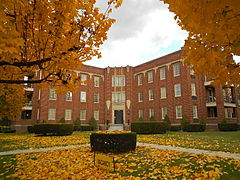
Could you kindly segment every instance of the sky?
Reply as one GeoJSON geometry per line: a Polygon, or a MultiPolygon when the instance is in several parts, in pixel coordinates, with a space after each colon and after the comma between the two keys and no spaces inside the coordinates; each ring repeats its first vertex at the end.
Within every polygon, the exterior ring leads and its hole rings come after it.
{"type": "MultiPolygon", "coordinates": [[[[138,65],[181,49],[184,44],[185,39],[187,39],[188,33],[180,28],[174,18],[174,14],[168,10],[168,6],[159,0],[123,0],[123,3],[121,7],[113,11],[111,15],[116,21],[108,32],[108,39],[102,46],[100,51],[102,52],[102,58],[99,59],[95,58],[84,63],[85,64],[103,68],[108,66],[113,67],[128,66],[126,65],[134,66],[138,65]]],[[[106,9],[107,0],[97,0],[97,5],[104,13],[106,9]]],[[[239,64],[240,60],[240,56],[234,58],[239,64]]]]}
{"type": "MultiPolygon", "coordinates": [[[[111,16],[112,18],[116,19],[116,23],[114,23],[108,33],[108,39],[101,48],[102,58],[99,59],[95,58],[85,63],[85,64],[104,68],[108,66],[113,67],[126,66],[128,65],[135,66],[154,59],[173,52],[181,49],[188,34],[179,27],[174,19],[174,14],[170,12],[165,4],[159,0],[124,0],[122,6],[114,11],[111,16]]],[[[105,9],[106,0],[97,0],[97,4],[100,8],[105,9]]]]}

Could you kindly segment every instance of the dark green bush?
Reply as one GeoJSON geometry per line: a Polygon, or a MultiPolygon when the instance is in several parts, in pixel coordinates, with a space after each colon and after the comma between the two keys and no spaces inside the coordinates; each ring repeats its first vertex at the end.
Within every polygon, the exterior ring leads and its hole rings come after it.
{"type": "Polygon", "coordinates": [[[80,118],[77,118],[75,122],[74,123],[74,131],[80,131],[81,129],[80,130],[81,125],[81,121],[80,118]]]}
{"type": "Polygon", "coordinates": [[[240,124],[238,124],[238,130],[240,130],[240,124]]]}
{"type": "Polygon", "coordinates": [[[155,121],[155,117],[153,116],[152,115],[149,119],[149,121],[155,121]]]}
{"type": "Polygon", "coordinates": [[[93,127],[88,125],[86,126],[80,126],[80,131],[93,131],[93,127]]]}
{"type": "Polygon", "coordinates": [[[17,131],[10,128],[12,127],[8,126],[0,126],[0,133],[13,133],[17,131]]]}
{"type": "Polygon", "coordinates": [[[181,125],[171,125],[170,127],[170,131],[181,131],[181,125]]]}
{"type": "Polygon", "coordinates": [[[48,135],[55,135],[59,136],[66,135],[71,135],[73,131],[73,124],[66,124],[56,123],[52,124],[48,123],[49,124],[37,124],[33,126],[33,130],[35,134],[48,135]]]}
{"type": "Polygon", "coordinates": [[[93,151],[107,152],[111,152],[118,153],[125,152],[133,150],[135,150],[136,146],[136,133],[121,133],[117,134],[101,133],[92,133],[90,136],[90,141],[91,147],[93,151]]]}
{"type": "Polygon", "coordinates": [[[131,123],[131,131],[136,132],[138,134],[161,134],[166,133],[167,126],[165,122],[149,121],[145,122],[135,122],[131,123]]]}
{"type": "Polygon", "coordinates": [[[167,127],[167,130],[170,130],[171,126],[171,122],[167,114],[166,116],[165,114],[163,122],[164,121],[166,123],[167,127]]]}
{"type": "Polygon", "coordinates": [[[34,131],[33,126],[27,126],[28,133],[34,133],[34,131]]]}
{"type": "Polygon", "coordinates": [[[236,123],[222,123],[218,124],[218,129],[221,131],[237,131],[238,129],[238,124],[236,123]]]}
{"type": "Polygon", "coordinates": [[[138,120],[138,121],[143,122],[143,120],[144,122],[143,117],[140,117],[138,120]]]}
{"type": "Polygon", "coordinates": [[[89,126],[91,126],[93,130],[96,130],[97,128],[97,123],[94,117],[92,117],[89,121],[89,126]]]}
{"type": "Polygon", "coordinates": [[[59,123],[65,123],[65,118],[61,118],[59,121],[59,123]]]}
{"type": "Polygon", "coordinates": [[[10,126],[11,125],[11,121],[6,117],[2,117],[4,118],[0,119],[0,126],[10,126]]]}
{"type": "Polygon", "coordinates": [[[181,125],[183,131],[185,127],[186,126],[190,124],[190,123],[189,119],[187,115],[183,115],[183,116],[181,120],[181,125]]]}
{"type": "Polygon", "coordinates": [[[198,124],[189,124],[182,127],[182,129],[183,131],[188,132],[201,132],[205,131],[206,125],[198,124]]]}

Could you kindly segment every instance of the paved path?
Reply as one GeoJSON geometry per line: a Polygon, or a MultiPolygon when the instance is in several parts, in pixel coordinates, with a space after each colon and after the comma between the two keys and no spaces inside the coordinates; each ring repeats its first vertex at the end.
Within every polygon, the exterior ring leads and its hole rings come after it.
{"type": "MultiPolygon", "coordinates": [[[[238,154],[227,153],[214,151],[205,150],[195,149],[186,148],[169,146],[152,144],[146,143],[137,143],[137,146],[143,146],[150,147],[167,150],[173,150],[185,152],[196,154],[203,154],[215,156],[218,156],[226,158],[240,159],[240,155],[238,154]]],[[[22,150],[12,151],[0,152],[0,155],[10,155],[26,153],[30,153],[45,152],[51,150],[68,149],[73,148],[77,148],[85,146],[91,146],[88,144],[82,144],[84,145],[70,146],[60,147],[50,148],[46,148],[31,150],[22,150]]]]}

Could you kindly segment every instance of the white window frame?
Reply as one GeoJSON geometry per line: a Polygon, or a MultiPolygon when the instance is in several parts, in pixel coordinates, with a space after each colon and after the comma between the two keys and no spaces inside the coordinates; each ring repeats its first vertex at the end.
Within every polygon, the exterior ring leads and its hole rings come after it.
{"type": "Polygon", "coordinates": [[[83,82],[87,81],[87,75],[85,74],[81,74],[81,85],[85,85],[87,84],[83,82]]]}
{"type": "Polygon", "coordinates": [[[95,120],[99,120],[99,110],[94,110],[93,115],[95,120]]]}
{"type": "Polygon", "coordinates": [[[125,92],[113,92],[112,95],[112,103],[125,103],[125,92]]]}
{"type": "Polygon", "coordinates": [[[153,71],[149,71],[148,74],[148,83],[152,83],[153,81],[153,71]]]}
{"type": "Polygon", "coordinates": [[[87,97],[87,93],[84,91],[80,91],[80,102],[86,102],[87,97]]]}
{"type": "Polygon", "coordinates": [[[193,119],[198,119],[198,114],[197,105],[193,105],[193,119]]]}
{"type": "Polygon", "coordinates": [[[49,108],[48,111],[48,120],[56,120],[56,109],[54,108],[49,108]]]}
{"type": "Polygon", "coordinates": [[[138,92],[138,102],[143,102],[143,93],[142,92],[138,92]]]}
{"type": "Polygon", "coordinates": [[[180,76],[180,63],[175,63],[177,64],[173,64],[173,71],[174,77],[180,76]]]}
{"type": "Polygon", "coordinates": [[[94,87],[99,87],[100,85],[100,77],[96,76],[94,76],[94,87]]]}
{"type": "Polygon", "coordinates": [[[139,109],[138,112],[138,116],[139,118],[143,118],[143,109],[139,109]]]}
{"type": "Polygon", "coordinates": [[[196,91],[196,84],[195,83],[191,83],[191,92],[192,96],[197,96],[196,91]]]}
{"type": "Polygon", "coordinates": [[[154,108],[149,108],[149,118],[154,117],[154,108]]]}
{"type": "Polygon", "coordinates": [[[72,109],[65,109],[65,120],[72,120],[72,109]]]}
{"type": "Polygon", "coordinates": [[[81,109],[80,112],[80,120],[86,120],[86,115],[87,117],[86,113],[87,113],[85,109],[81,109]]]}
{"type": "Polygon", "coordinates": [[[99,103],[99,93],[94,93],[94,103],[99,103]],[[95,98],[96,98],[96,99],[95,100],[95,98]]]}
{"type": "Polygon", "coordinates": [[[125,86],[125,76],[123,75],[115,75],[113,76],[112,77],[112,87],[121,87],[125,86]]]}
{"type": "Polygon", "coordinates": [[[161,95],[161,99],[166,99],[167,97],[166,91],[166,87],[161,87],[160,90],[161,95]]]}
{"type": "Polygon", "coordinates": [[[174,91],[175,97],[180,97],[181,95],[181,84],[175,84],[174,87],[174,91]]]}
{"type": "Polygon", "coordinates": [[[57,98],[56,89],[54,88],[50,88],[49,93],[49,100],[56,100],[57,98]]]}
{"type": "Polygon", "coordinates": [[[160,80],[165,80],[166,78],[166,68],[165,67],[161,67],[160,70],[160,80]]]}
{"type": "Polygon", "coordinates": [[[165,117],[166,114],[167,116],[167,107],[162,107],[161,110],[161,115],[163,121],[165,117]]]}
{"type": "Polygon", "coordinates": [[[176,105],[176,119],[182,119],[182,105],[178,105],[177,107],[176,105]]]}
{"type": "Polygon", "coordinates": [[[142,85],[143,83],[143,74],[138,74],[137,78],[138,76],[138,86],[142,85]]]}
{"type": "Polygon", "coordinates": [[[72,101],[72,92],[68,91],[66,94],[66,101],[72,101]]]}
{"type": "Polygon", "coordinates": [[[154,93],[153,89],[149,89],[149,101],[153,101],[154,99],[154,93]]]}

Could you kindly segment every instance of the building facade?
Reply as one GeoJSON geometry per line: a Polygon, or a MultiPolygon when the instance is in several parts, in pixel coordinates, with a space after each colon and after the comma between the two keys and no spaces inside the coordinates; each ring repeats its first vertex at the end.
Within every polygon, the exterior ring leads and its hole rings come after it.
{"type": "Polygon", "coordinates": [[[211,85],[212,80],[207,79],[203,76],[195,76],[190,67],[183,64],[183,60],[180,57],[183,51],[178,51],[137,66],[115,67],[99,68],[85,65],[78,69],[76,69],[82,81],[87,80],[87,83],[82,83],[80,87],[74,92],[69,92],[65,94],[56,94],[56,89],[51,88],[39,89],[30,86],[26,89],[26,93],[29,100],[26,103],[20,118],[13,122],[13,126],[19,131],[24,131],[29,124],[45,122],[52,123],[59,122],[60,118],[65,118],[66,123],[74,123],[78,117],[82,124],[88,124],[90,118],[94,117],[97,121],[99,128],[105,130],[110,126],[116,124],[123,125],[125,129],[129,129],[130,123],[136,121],[141,117],[147,122],[152,115],[156,121],[162,121],[165,115],[168,115],[173,124],[180,124],[183,115],[187,115],[192,123],[199,123],[200,118],[206,118],[207,128],[217,128],[217,123],[225,118],[230,122],[240,122],[239,112],[240,104],[240,95],[234,86],[230,87],[215,86],[211,85]]]}

